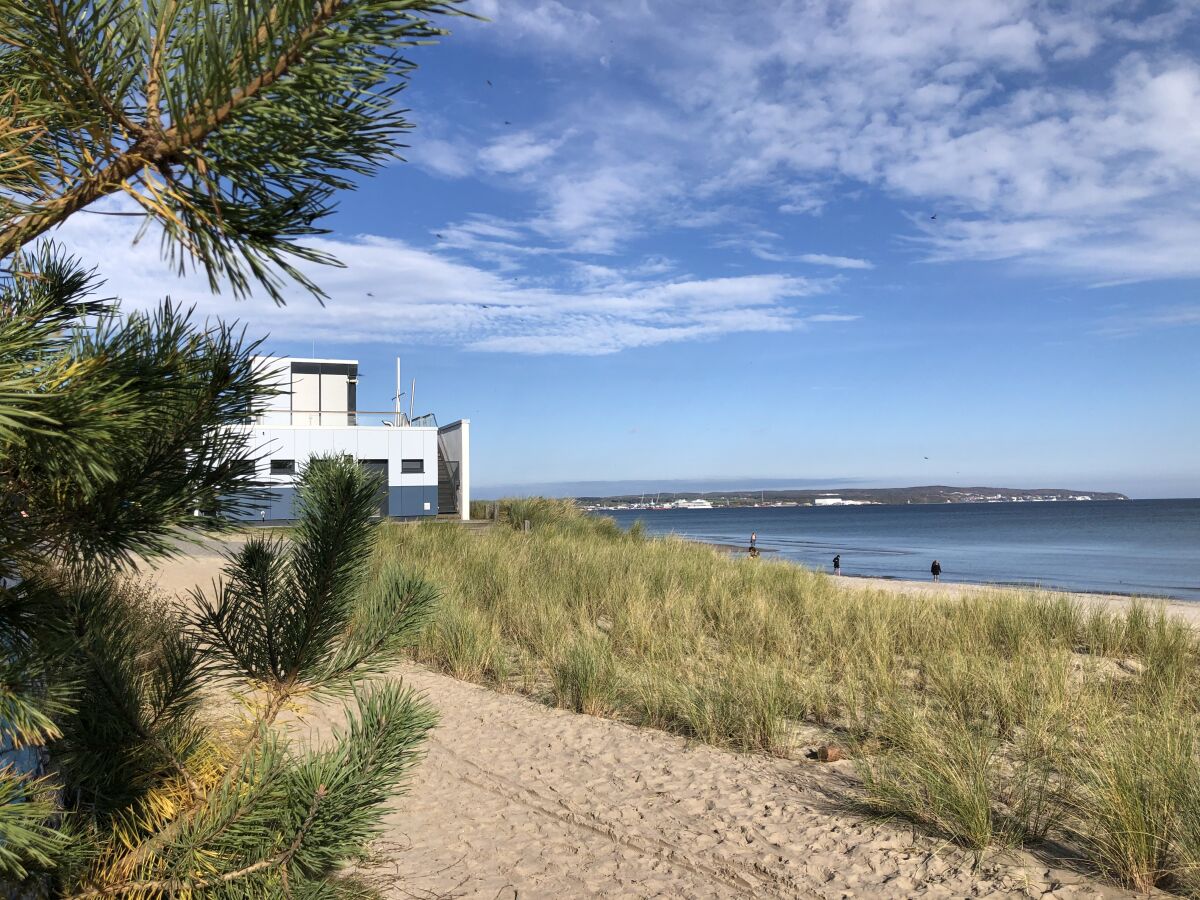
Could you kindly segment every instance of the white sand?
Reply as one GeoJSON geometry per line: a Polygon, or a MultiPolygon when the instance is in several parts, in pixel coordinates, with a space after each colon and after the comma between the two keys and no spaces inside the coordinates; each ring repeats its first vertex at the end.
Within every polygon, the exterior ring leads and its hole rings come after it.
{"type": "MultiPolygon", "coordinates": [[[[425,694],[442,715],[409,794],[394,801],[378,848],[389,883],[385,893],[394,898],[451,896],[484,900],[527,898],[711,898],[1004,897],[1059,898],[1126,897],[1132,894],[1047,865],[1024,853],[989,858],[977,873],[963,853],[898,823],[873,823],[847,807],[855,786],[852,762],[823,763],[732,754],[658,732],[548,708],[518,696],[499,693],[405,664],[394,673],[425,694]]],[[[165,590],[182,591],[199,582],[207,586],[219,564],[212,552],[199,551],[191,559],[166,563],[154,575],[165,590]]],[[[340,709],[314,709],[291,725],[298,740],[319,740],[341,721],[340,709]]],[[[957,587],[945,584],[919,588],[947,593],[957,587]]],[[[902,590],[905,585],[884,581],[877,586],[902,590]]]]}

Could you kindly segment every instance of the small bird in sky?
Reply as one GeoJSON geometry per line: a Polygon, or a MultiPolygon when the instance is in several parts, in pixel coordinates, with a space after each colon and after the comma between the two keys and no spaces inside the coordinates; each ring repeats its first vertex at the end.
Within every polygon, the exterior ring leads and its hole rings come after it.
{"type": "Polygon", "coordinates": [[[504,123],[506,125],[511,125],[511,122],[507,120],[505,120],[504,123]]]}
{"type": "Polygon", "coordinates": [[[435,237],[440,240],[444,239],[444,235],[440,233],[435,233],[435,237]]]}
{"type": "Polygon", "coordinates": [[[490,87],[493,86],[491,81],[490,80],[486,80],[486,84],[490,87]]]}
{"type": "Polygon", "coordinates": [[[930,216],[931,221],[932,220],[936,220],[937,219],[937,215],[936,213],[930,216]]]}
{"type": "Polygon", "coordinates": [[[929,457],[927,456],[924,457],[925,460],[929,460],[929,457]]]}
{"type": "Polygon", "coordinates": [[[366,296],[370,297],[374,297],[374,294],[370,292],[368,292],[367,291],[366,296]]]}

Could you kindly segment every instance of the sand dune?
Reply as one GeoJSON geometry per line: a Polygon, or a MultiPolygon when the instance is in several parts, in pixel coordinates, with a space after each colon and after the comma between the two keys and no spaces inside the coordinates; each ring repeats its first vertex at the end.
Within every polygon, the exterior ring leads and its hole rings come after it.
{"type": "MultiPolygon", "coordinates": [[[[394,801],[377,848],[387,895],[397,898],[460,897],[478,900],[582,897],[679,898],[1026,897],[1039,899],[1134,896],[1023,852],[991,857],[975,872],[967,854],[896,822],[877,822],[851,811],[855,782],[852,760],[832,763],[732,754],[655,731],[549,708],[517,695],[499,693],[409,664],[393,673],[427,696],[442,716],[409,794],[394,801]]],[[[147,573],[166,591],[183,594],[197,584],[207,587],[220,568],[219,544],[209,544],[147,573]]],[[[296,740],[318,742],[343,721],[340,707],[313,707],[287,722],[296,740]]],[[[867,587],[919,594],[936,593],[969,597],[978,587],[847,578],[846,588],[867,587]]],[[[1098,597],[1088,602],[1121,603],[1120,599],[1098,597]]]]}

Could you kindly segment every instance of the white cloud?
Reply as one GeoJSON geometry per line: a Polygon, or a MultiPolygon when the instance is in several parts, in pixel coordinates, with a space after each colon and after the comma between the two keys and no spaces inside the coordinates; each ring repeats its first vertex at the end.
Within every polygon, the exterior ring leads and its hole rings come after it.
{"type": "MultiPolygon", "coordinates": [[[[331,296],[323,307],[298,287],[287,290],[288,306],[278,309],[263,297],[237,302],[227,294],[211,295],[204,279],[194,274],[181,279],[160,260],[158,239],[151,233],[134,245],[139,219],[76,215],[54,234],[54,239],[89,263],[99,263],[99,274],[107,280],[103,293],[119,296],[128,307],[150,307],[165,296],[198,309],[201,314],[242,321],[252,335],[270,333],[274,338],[295,341],[317,338],[324,344],[430,341],[489,352],[597,354],[670,342],[711,338],[735,332],[804,330],[814,323],[848,320],[813,308],[811,299],[831,290],[831,281],[776,274],[718,278],[662,277],[673,265],[662,258],[649,258],[625,268],[596,266],[554,283],[487,270],[404,242],[367,235],[345,240],[315,240],[311,244],[338,257],[346,268],[302,266],[331,296]]],[[[503,224],[483,219],[468,225],[503,238],[512,236],[503,224]]]]}
{"type": "Polygon", "coordinates": [[[809,253],[800,255],[798,259],[803,262],[815,265],[827,266],[842,269],[871,269],[875,266],[868,260],[859,258],[822,254],[809,253]]]}
{"type": "Polygon", "coordinates": [[[715,241],[713,246],[744,250],[760,260],[771,262],[795,262],[841,269],[871,270],[875,265],[867,259],[820,253],[793,254],[777,248],[781,240],[780,235],[764,229],[756,229],[715,241]]]}
{"type": "Polygon", "coordinates": [[[516,173],[548,160],[564,142],[565,136],[552,141],[541,140],[529,131],[522,131],[493,141],[479,152],[479,161],[488,171],[506,173],[516,173]]]}
{"type": "Polygon", "coordinates": [[[423,135],[421,140],[407,152],[407,160],[439,175],[451,178],[462,178],[474,173],[475,169],[473,155],[468,146],[459,141],[452,141],[423,135]]]}
{"type": "MultiPolygon", "coordinates": [[[[742,13],[755,27],[736,31],[715,5],[617,0],[578,11],[548,0],[508,0],[497,6],[495,25],[474,30],[470,38],[558,59],[563,70],[574,69],[579,87],[546,113],[536,133],[572,133],[571,152],[545,152],[545,141],[512,147],[520,188],[532,192],[541,211],[530,223],[547,240],[576,251],[609,253],[664,225],[707,227],[713,208],[757,190],[776,197],[775,209],[801,215],[818,213],[841,192],[871,186],[909,206],[918,222],[937,211],[940,231],[925,236],[933,259],[1013,259],[1073,274],[1091,265],[1087,278],[1200,276],[1200,253],[1183,260],[1145,251],[1164,221],[1189,232],[1200,220],[1200,64],[1181,41],[1196,28],[1200,5],[1182,0],[1148,16],[1143,5],[1097,0],[1049,4],[1036,0],[788,0],[762,3],[742,13]],[[611,81],[595,61],[601,47],[626,78],[611,81]]],[[[765,245],[745,250],[773,262],[788,258],[778,248],[765,245]]]]}

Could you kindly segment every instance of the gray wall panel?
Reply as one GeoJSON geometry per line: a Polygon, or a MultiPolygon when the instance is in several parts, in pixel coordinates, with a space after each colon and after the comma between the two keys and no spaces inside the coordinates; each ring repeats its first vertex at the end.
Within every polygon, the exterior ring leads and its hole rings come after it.
{"type": "Polygon", "coordinates": [[[406,487],[401,487],[402,497],[402,515],[406,517],[415,517],[421,515],[421,508],[422,488],[418,487],[406,487]]]}
{"type": "Polygon", "coordinates": [[[273,487],[272,517],[278,519],[294,519],[297,514],[295,503],[296,488],[290,487],[273,487]]]}

